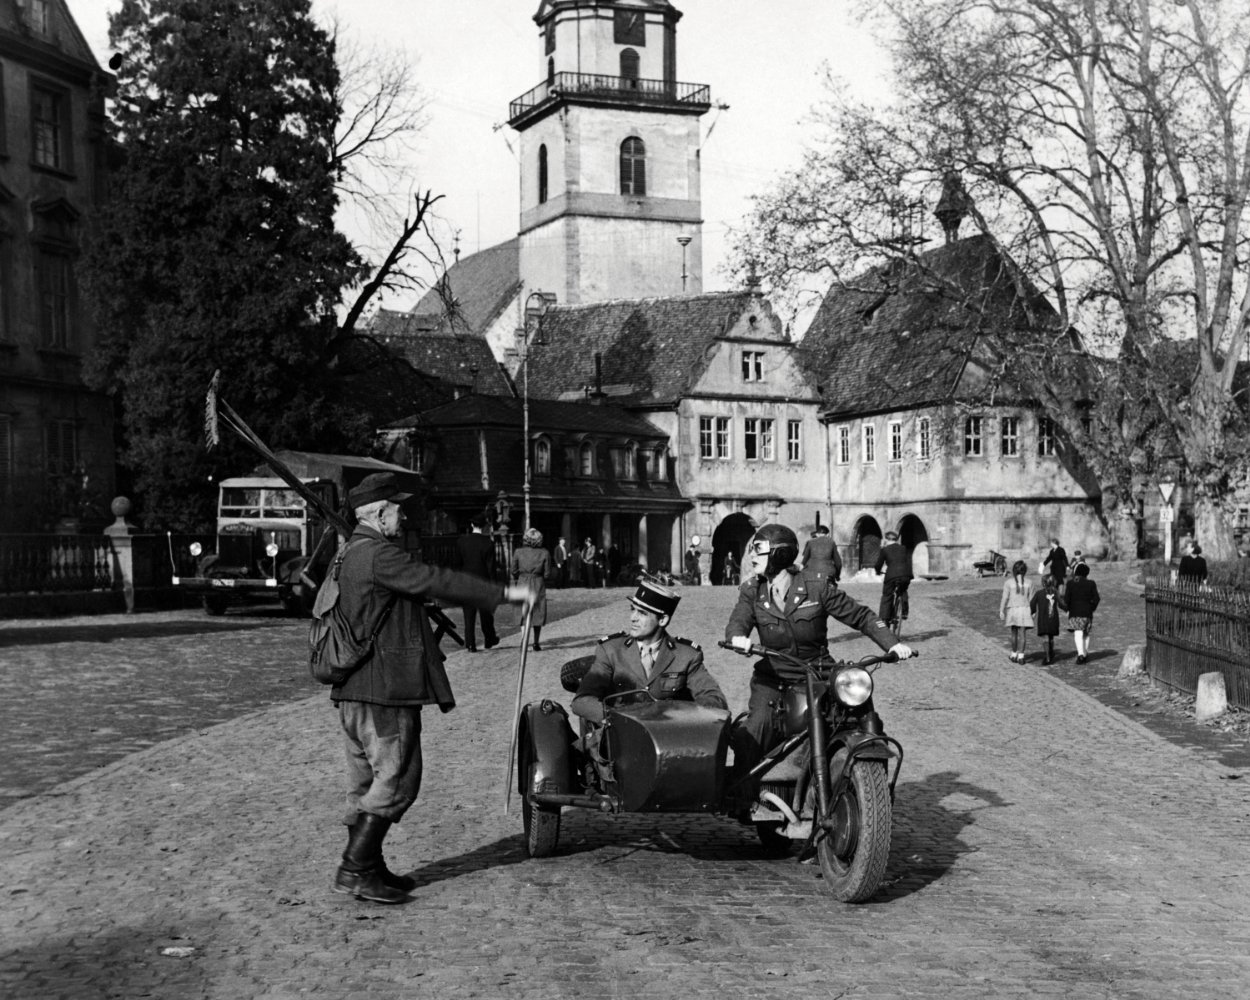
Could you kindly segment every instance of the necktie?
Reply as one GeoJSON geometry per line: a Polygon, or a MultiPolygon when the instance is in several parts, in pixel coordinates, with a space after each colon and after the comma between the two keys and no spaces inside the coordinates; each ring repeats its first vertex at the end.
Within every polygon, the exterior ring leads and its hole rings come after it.
{"type": "Polygon", "coordinates": [[[650,680],[651,673],[654,661],[654,649],[650,646],[640,647],[642,665],[645,677],[650,680]]]}
{"type": "Polygon", "coordinates": [[[782,574],[778,574],[772,583],[770,590],[774,605],[779,609],[784,608],[785,601],[788,591],[787,580],[782,574]]]}

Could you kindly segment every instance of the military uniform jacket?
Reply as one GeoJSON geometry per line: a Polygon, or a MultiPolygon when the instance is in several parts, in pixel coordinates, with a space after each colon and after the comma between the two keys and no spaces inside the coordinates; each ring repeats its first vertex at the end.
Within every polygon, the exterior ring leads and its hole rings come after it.
{"type": "MultiPolygon", "coordinates": [[[[760,645],[773,649],[783,650],[806,660],[827,654],[827,621],[831,617],[860,632],[888,651],[899,640],[879,618],[876,612],[859,603],[842,591],[828,578],[816,572],[800,571],[792,567],[784,571],[792,574],[784,605],[778,608],[772,600],[769,582],[762,576],[752,576],[740,586],[736,603],[725,631],[727,642],[738,636],[749,637],[753,628],[757,631],[760,645]]],[[[758,677],[775,682],[778,678],[777,672],[768,659],[757,661],[754,669],[758,677]]]]}
{"type": "Polygon", "coordinates": [[[601,640],[596,648],[594,661],[582,680],[572,704],[574,713],[595,723],[604,719],[602,699],[612,694],[644,688],[656,699],[691,700],[706,707],[728,710],[727,702],[717,682],[705,668],[701,649],[687,640],[673,637],[664,632],[655,656],[650,680],[643,669],[638,642],[626,633],[618,633],[601,640]]]}

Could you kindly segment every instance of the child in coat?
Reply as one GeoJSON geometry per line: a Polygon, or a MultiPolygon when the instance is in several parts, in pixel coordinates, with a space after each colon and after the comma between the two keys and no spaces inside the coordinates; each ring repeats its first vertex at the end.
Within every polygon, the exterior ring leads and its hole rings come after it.
{"type": "Polygon", "coordinates": [[[1036,623],[1036,630],[1039,637],[1045,639],[1044,665],[1050,665],[1054,659],[1054,640],[1060,630],[1060,611],[1067,609],[1053,578],[1048,576],[1044,581],[1044,589],[1036,592],[1029,605],[1036,623]]]}
{"type": "Polygon", "coordinates": [[[1034,624],[1030,607],[1033,596],[1036,592],[1036,586],[1032,581],[1027,579],[1027,565],[1021,560],[1017,560],[1012,567],[1012,577],[1004,581],[999,612],[1000,618],[1010,627],[1012,638],[1012,650],[1009,658],[1014,662],[1024,663],[1028,631],[1034,624]]]}

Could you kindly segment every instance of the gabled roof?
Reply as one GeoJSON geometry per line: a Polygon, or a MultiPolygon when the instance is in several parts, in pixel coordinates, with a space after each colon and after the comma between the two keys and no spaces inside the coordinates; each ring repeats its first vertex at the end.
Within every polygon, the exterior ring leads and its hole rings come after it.
{"type": "Polygon", "coordinates": [[[460,259],[448,269],[438,283],[423,296],[412,310],[412,314],[428,329],[436,329],[446,333],[482,335],[516,296],[520,288],[519,238],[513,239],[460,259]]]}
{"type": "Polygon", "coordinates": [[[608,301],[583,305],[549,307],[540,319],[542,346],[531,347],[529,367],[529,397],[559,398],[596,387],[596,353],[602,354],[602,388],[617,404],[674,404],[695,384],[713,354],[716,341],[729,335],[744,316],[756,315],[763,321],[752,326],[750,340],[790,343],[765,300],[749,290],[685,296],[608,301]]]}
{"type": "Polygon", "coordinates": [[[453,334],[441,329],[433,329],[428,325],[429,317],[380,309],[366,324],[367,334],[423,374],[469,391],[508,395],[512,393],[512,387],[485,340],[478,336],[453,334]]]}
{"type": "Polygon", "coordinates": [[[907,409],[955,398],[969,362],[977,359],[981,337],[1012,336],[1053,324],[1058,314],[1011,260],[1000,253],[989,238],[980,234],[930,250],[911,262],[898,261],[876,267],[829,290],[800,344],[800,358],[821,384],[829,415],[864,414],[907,409]]]}
{"type": "Polygon", "coordinates": [[[15,34],[40,49],[55,50],[61,55],[82,64],[83,72],[100,72],[99,65],[91,48],[84,37],[65,0],[52,0],[48,5],[48,33],[42,34],[33,29],[33,16],[28,5],[13,3],[0,5],[0,30],[15,34]]]}
{"type": "MultiPolygon", "coordinates": [[[[646,420],[614,406],[577,403],[531,398],[529,402],[530,430],[601,434],[629,438],[664,439],[668,434],[646,420]]],[[[420,425],[438,427],[465,426],[477,427],[498,426],[521,428],[523,418],[523,401],[514,397],[470,395],[392,424],[387,430],[420,425]]]]}
{"type": "Polygon", "coordinates": [[[342,345],[337,354],[336,381],[340,401],[361,413],[368,414],[373,424],[385,423],[413,411],[435,406],[455,398],[455,387],[431,374],[418,371],[373,337],[356,335],[342,345]]]}

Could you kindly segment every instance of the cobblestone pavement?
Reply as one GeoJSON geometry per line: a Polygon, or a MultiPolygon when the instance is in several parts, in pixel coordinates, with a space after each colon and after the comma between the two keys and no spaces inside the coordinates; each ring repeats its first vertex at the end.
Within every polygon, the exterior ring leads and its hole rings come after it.
{"type": "MultiPolygon", "coordinates": [[[[915,584],[909,637],[923,657],[879,671],[877,707],[908,753],[899,784],[887,885],[872,903],[850,908],[828,900],[813,867],[765,857],[746,829],[719,817],[613,817],[566,811],[558,856],[534,862],[523,853],[518,815],[503,815],[502,800],[518,655],[515,637],[489,653],[449,659],[460,708],[426,718],[427,773],[421,800],[387,842],[391,865],[419,879],[411,905],[384,908],[332,894],[327,886],[343,842],[337,721],[322,691],[150,747],[0,812],[0,994],[14,999],[158,998],[665,997],[1074,997],[1124,1000],[1242,996],[1250,969],[1250,775],[1156,735],[1044,671],[1009,663],[1002,638],[962,624],[947,599],[964,586],[915,584]]],[[[558,683],[558,666],[625,621],[625,604],[614,601],[547,626],[542,653],[531,653],[524,697],[568,699],[558,683]]],[[[676,629],[701,642],[733,705],[745,703],[747,662],[715,648],[731,599],[723,587],[687,590],[676,629]]],[[[850,637],[832,648],[853,657],[875,648],[850,637]]],[[[877,587],[851,582],[852,595],[874,601],[877,587]]],[[[300,659],[302,633],[290,629],[289,656],[300,659]]],[[[253,638],[214,634],[214,649],[253,638]]]]}

